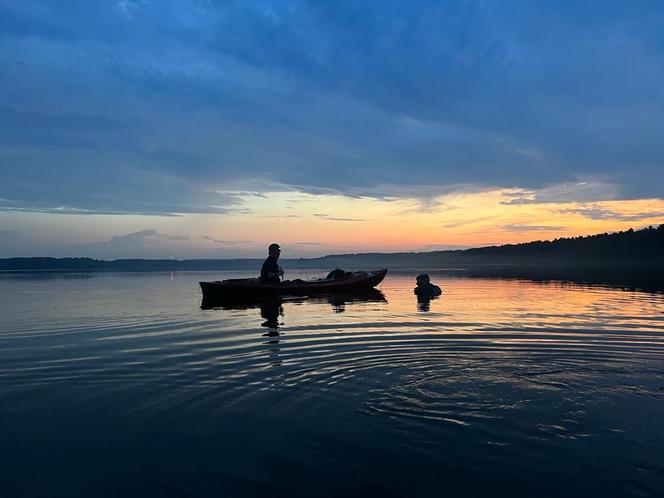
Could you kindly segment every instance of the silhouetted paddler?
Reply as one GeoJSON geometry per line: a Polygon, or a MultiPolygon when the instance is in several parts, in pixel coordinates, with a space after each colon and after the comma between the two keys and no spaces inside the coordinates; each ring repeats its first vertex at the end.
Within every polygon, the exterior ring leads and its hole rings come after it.
{"type": "Polygon", "coordinates": [[[260,279],[263,282],[279,282],[281,277],[283,277],[284,273],[278,263],[281,250],[279,244],[273,243],[268,248],[268,256],[262,265],[260,279]]]}

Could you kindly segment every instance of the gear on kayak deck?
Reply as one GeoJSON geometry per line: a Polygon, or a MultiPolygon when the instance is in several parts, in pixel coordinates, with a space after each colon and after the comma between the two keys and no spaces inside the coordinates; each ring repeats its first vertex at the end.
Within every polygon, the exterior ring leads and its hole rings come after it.
{"type": "Polygon", "coordinates": [[[326,279],[330,280],[332,279],[334,280],[343,278],[347,277],[351,275],[351,272],[347,272],[342,269],[338,268],[336,268],[336,269],[332,271],[327,275],[326,279]]]}

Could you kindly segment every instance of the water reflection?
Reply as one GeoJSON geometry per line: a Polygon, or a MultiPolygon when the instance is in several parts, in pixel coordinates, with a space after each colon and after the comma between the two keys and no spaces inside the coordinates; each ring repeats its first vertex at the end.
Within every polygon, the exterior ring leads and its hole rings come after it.
{"type": "Polygon", "coordinates": [[[373,289],[360,293],[346,293],[320,294],[309,296],[259,296],[252,299],[243,298],[218,300],[203,299],[201,303],[201,309],[239,310],[260,309],[260,315],[262,322],[259,326],[269,328],[268,332],[262,335],[268,337],[280,337],[279,328],[284,325],[284,303],[301,304],[306,303],[315,304],[326,303],[330,304],[333,313],[342,313],[346,311],[346,307],[355,303],[363,303],[374,302],[387,303],[385,296],[381,291],[373,289]]]}
{"type": "Polygon", "coordinates": [[[439,296],[421,295],[417,295],[417,310],[421,312],[429,312],[431,307],[431,301],[439,300],[439,296]]]}
{"type": "Polygon", "coordinates": [[[351,488],[368,495],[435,496],[443,481],[450,494],[516,496],[660,496],[664,485],[662,410],[664,406],[664,295],[554,282],[447,277],[436,277],[445,294],[423,314],[412,291],[415,273],[389,275],[381,286],[385,295],[288,297],[240,303],[206,303],[215,309],[201,312],[197,281],[215,278],[243,278],[250,273],[204,274],[104,274],[88,280],[0,279],[0,438],[11,451],[4,451],[2,496],[218,495],[222,489],[227,496],[299,496],[326,483],[328,496],[341,496],[351,488]],[[99,487],[111,474],[118,485],[102,492],[99,487]],[[296,471],[299,479],[282,479],[296,471]]]}
{"type": "Polygon", "coordinates": [[[266,320],[260,326],[265,327],[272,329],[276,335],[278,335],[279,317],[283,315],[283,311],[282,300],[277,297],[266,300],[259,304],[261,317],[266,320]]]}
{"type": "MultiPolygon", "coordinates": [[[[584,286],[596,286],[607,287],[624,290],[654,292],[660,293],[664,292],[664,265],[635,262],[630,264],[624,263],[608,264],[604,263],[590,264],[555,263],[547,264],[490,265],[481,265],[452,269],[429,270],[430,276],[507,280],[515,279],[543,283],[557,282],[562,283],[580,284],[584,286]]],[[[396,270],[391,270],[393,275],[396,270]]]]}

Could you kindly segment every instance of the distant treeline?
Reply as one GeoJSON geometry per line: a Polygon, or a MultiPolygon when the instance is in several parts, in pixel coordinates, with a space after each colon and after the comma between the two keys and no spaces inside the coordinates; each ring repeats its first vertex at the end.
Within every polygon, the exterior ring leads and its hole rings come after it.
{"type": "MultiPolygon", "coordinates": [[[[633,264],[664,265],[664,225],[642,229],[570,238],[451,251],[388,253],[371,253],[332,255],[316,258],[282,259],[282,265],[286,268],[298,269],[363,268],[441,268],[495,265],[530,265],[551,264],[590,265],[633,264]]],[[[263,259],[206,259],[172,260],[126,259],[107,261],[88,258],[58,258],[37,257],[0,259],[0,271],[62,271],[67,270],[94,271],[175,271],[214,270],[258,270],[263,259]]]]}
{"type": "Polygon", "coordinates": [[[433,268],[474,265],[513,265],[543,263],[571,263],[599,263],[612,261],[633,262],[664,263],[664,224],[656,228],[650,227],[644,229],[569,238],[561,238],[550,241],[542,241],[460,250],[417,253],[374,253],[335,255],[309,260],[317,262],[324,262],[326,267],[334,266],[349,267],[370,266],[394,268],[433,268]]]}

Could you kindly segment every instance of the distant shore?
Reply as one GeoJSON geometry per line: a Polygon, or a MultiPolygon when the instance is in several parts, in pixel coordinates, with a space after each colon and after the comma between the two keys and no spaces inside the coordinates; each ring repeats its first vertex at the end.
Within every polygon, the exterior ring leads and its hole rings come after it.
{"type": "MultiPolygon", "coordinates": [[[[470,264],[462,266],[436,267],[388,267],[391,274],[428,272],[434,279],[455,278],[476,278],[528,280],[542,282],[569,282],[577,284],[601,285],[628,290],[636,290],[659,293],[664,291],[664,261],[618,260],[554,262],[491,264],[470,264]]],[[[121,261],[113,262],[118,264],[108,267],[72,267],[0,270],[0,275],[13,275],[39,279],[60,278],[92,278],[96,275],[115,273],[157,273],[242,271],[258,275],[261,260],[243,260],[242,266],[232,266],[232,260],[219,260],[222,264],[215,266],[213,261],[206,261],[205,265],[197,266],[197,260],[188,260],[168,263],[182,263],[166,265],[155,264],[141,267],[138,260],[133,260],[134,264],[130,266],[122,266],[121,261]]],[[[319,272],[323,276],[331,267],[289,265],[293,261],[303,262],[299,260],[286,261],[282,262],[287,274],[291,271],[302,271],[319,272]]],[[[346,270],[361,269],[370,270],[380,266],[344,266],[346,270]]],[[[224,278],[221,274],[211,279],[224,278]]]]}
{"type": "MultiPolygon", "coordinates": [[[[298,269],[365,268],[414,268],[418,269],[512,267],[552,265],[572,267],[605,266],[655,266],[664,264],[664,224],[655,227],[579,237],[459,250],[419,252],[338,254],[312,258],[280,259],[283,266],[298,269]]],[[[263,258],[199,259],[128,259],[104,260],[82,257],[70,258],[32,257],[0,258],[0,271],[167,271],[228,270],[254,270],[260,268],[263,258]]]]}
{"type": "MultiPolygon", "coordinates": [[[[552,280],[594,283],[652,291],[664,291],[664,225],[642,229],[580,237],[460,250],[424,252],[340,254],[313,258],[281,259],[281,264],[287,270],[313,270],[328,271],[335,268],[368,270],[386,268],[392,271],[422,271],[453,276],[492,278],[519,278],[542,281],[552,280]]],[[[264,259],[258,258],[226,259],[131,259],[103,260],[88,258],[61,258],[36,257],[0,259],[0,273],[113,272],[249,271],[258,272],[264,259]]]]}
{"type": "MultiPolygon", "coordinates": [[[[389,258],[362,261],[365,258],[335,258],[330,256],[323,259],[283,259],[279,261],[285,269],[302,270],[325,270],[341,267],[348,270],[388,268],[392,271],[414,271],[423,270],[450,273],[497,273],[530,269],[537,269],[543,271],[558,271],[574,269],[605,269],[613,267],[626,269],[637,268],[653,268],[664,267],[664,259],[625,259],[563,260],[529,258],[521,261],[469,262],[460,262],[449,264],[428,262],[418,265],[411,261],[400,263],[389,258]]],[[[15,272],[161,272],[184,271],[247,271],[260,270],[262,259],[177,260],[151,260],[147,259],[115,260],[110,261],[82,258],[9,258],[0,260],[0,272],[8,273],[15,272]]]]}

